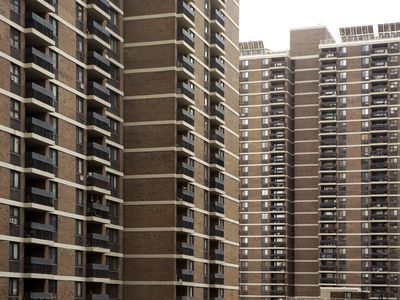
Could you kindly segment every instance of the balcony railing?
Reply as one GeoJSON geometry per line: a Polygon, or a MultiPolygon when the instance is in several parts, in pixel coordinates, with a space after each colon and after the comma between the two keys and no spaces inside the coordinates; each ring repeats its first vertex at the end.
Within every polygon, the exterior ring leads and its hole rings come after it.
{"type": "Polygon", "coordinates": [[[109,248],[109,237],[106,235],[94,233],[89,233],[87,239],[87,246],[90,247],[95,247],[107,249],[109,248]]]}
{"type": "Polygon", "coordinates": [[[55,227],[51,225],[34,222],[26,222],[25,225],[25,237],[30,238],[49,240],[55,241],[56,237],[56,231],[55,227]]]}
{"type": "Polygon", "coordinates": [[[224,203],[222,201],[216,200],[212,200],[211,203],[211,212],[215,212],[217,213],[224,214],[224,203]]]}
{"type": "Polygon", "coordinates": [[[100,264],[88,264],[87,267],[86,273],[86,277],[104,278],[108,278],[109,276],[109,267],[108,265],[100,264]]]}
{"type": "Polygon", "coordinates": [[[26,15],[25,23],[25,27],[28,28],[33,28],[35,29],[47,37],[51,39],[54,39],[54,32],[55,28],[52,24],[33,12],[28,12],[26,15]]]}
{"type": "Polygon", "coordinates": [[[211,129],[210,139],[213,140],[215,140],[223,144],[225,140],[224,137],[224,132],[222,130],[218,129],[211,129]]]}
{"type": "Polygon", "coordinates": [[[189,190],[180,188],[180,189],[177,190],[177,198],[178,200],[182,200],[189,203],[194,203],[194,192],[189,190]]]}
{"type": "Polygon", "coordinates": [[[34,152],[27,152],[25,158],[25,167],[27,168],[31,168],[38,169],[42,171],[50,173],[54,173],[55,162],[53,158],[48,157],[34,152]]]}
{"type": "Polygon", "coordinates": [[[110,14],[110,5],[108,1],[104,0],[88,0],[87,3],[88,4],[93,4],[97,6],[107,14],[110,14]]]}
{"type": "Polygon", "coordinates": [[[25,202],[30,203],[34,203],[38,204],[52,207],[54,206],[54,202],[55,194],[52,192],[45,190],[33,187],[26,187],[25,192],[26,193],[25,202]]]}
{"type": "Polygon", "coordinates": [[[177,83],[177,93],[180,94],[184,95],[191,99],[192,100],[194,100],[194,89],[187,83],[182,81],[177,83]]]}
{"type": "Polygon", "coordinates": [[[177,173],[180,174],[188,176],[192,178],[194,177],[194,167],[184,162],[178,162],[177,167],[177,173]]]}
{"type": "Polygon", "coordinates": [[[108,219],[110,214],[110,208],[107,206],[100,203],[94,202],[89,202],[87,206],[87,215],[90,216],[100,217],[101,218],[108,219]]]}
{"type": "Polygon", "coordinates": [[[25,259],[24,272],[27,273],[31,273],[50,274],[56,274],[56,266],[51,259],[42,258],[38,257],[26,257],[25,259]]]}
{"type": "Polygon", "coordinates": [[[192,126],[194,126],[194,115],[187,110],[185,109],[178,109],[177,113],[177,117],[178,121],[183,121],[191,125],[192,126]]]}
{"type": "Polygon", "coordinates": [[[178,3],[178,13],[181,13],[188,17],[193,23],[195,20],[195,13],[192,7],[184,1],[181,1],[179,5],[178,3]]]}
{"type": "Polygon", "coordinates": [[[40,101],[47,105],[54,107],[55,96],[54,95],[51,91],[33,82],[31,82],[26,84],[26,93],[25,97],[28,98],[32,98],[40,101]]]}
{"type": "Polygon", "coordinates": [[[87,64],[89,65],[93,65],[97,66],[101,69],[108,73],[110,72],[110,61],[104,57],[100,54],[94,51],[90,51],[89,53],[88,51],[87,64]]]}
{"type": "Polygon", "coordinates": [[[224,227],[219,225],[213,225],[215,226],[211,226],[210,236],[211,234],[211,236],[224,237],[224,227]]]}
{"type": "Polygon", "coordinates": [[[224,74],[225,72],[225,66],[222,60],[217,57],[216,58],[215,56],[211,58],[211,67],[214,68],[218,69],[220,72],[224,74]]]}
{"type": "Polygon", "coordinates": [[[181,242],[182,243],[177,243],[177,253],[180,254],[184,255],[193,256],[194,252],[194,245],[189,243],[181,242]]]}
{"type": "Polygon", "coordinates": [[[194,219],[185,215],[181,215],[177,217],[177,227],[180,227],[188,229],[194,229],[194,219]]]}
{"type": "Polygon", "coordinates": [[[55,140],[54,139],[56,130],[55,129],[52,125],[40,120],[33,117],[31,117],[26,119],[26,124],[25,126],[26,132],[31,133],[37,134],[47,139],[55,140]]]}
{"type": "Polygon", "coordinates": [[[187,57],[183,55],[182,55],[178,57],[178,59],[177,66],[185,69],[191,73],[194,74],[195,70],[194,67],[194,63],[187,57]]]}
{"type": "Polygon", "coordinates": [[[191,139],[184,135],[178,135],[177,140],[177,145],[178,147],[182,147],[192,152],[194,151],[194,141],[191,139]]]}
{"type": "Polygon", "coordinates": [[[96,96],[105,101],[108,102],[110,101],[110,91],[104,86],[94,81],[89,81],[88,84],[88,90],[87,88],[88,95],[96,96]]]}
{"type": "Polygon", "coordinates": [[[195,39],[193,35],[192,35],[190,31],[183,28],[179,29],[178,30],[178,40],[181,40],[188,44],[191,48],[194,48],[195,46],[195,39]]]}
{"type": "Polygon", "coordinates": [[[93,34],[98,37],[106,43],[109,44],[110,42],[110,34],[102,25],[97,22],[93,20],[89,20],[88,23],[87,29],[89,33],[89,34],[93,34]]]}
{"type": "Polygon", "coordinates": [[[24,294],[24,299],[29,300],[54,300],[55,298],[55,294],[51,293],[39,292],[28,292],[24,294]]]}
{"type": "Polygon", "coordinates": [[[95,112],[89,112],[88,114],[87,123],[90,127],[91,125],[96,126],[104,130],[109,131],[110,129],[110,120],[106,117],[102,115],[95,112]]]}
{"type": "Polygon", "coordinates": [[[218,46],[223,50],[225,50],[225,44],[224,39],[221,34],[215,33],[212,37],[211,42],[212,44],[216,44],[218,46]]]}
{"type": "Polygon", "coordinates": [[[211,115],[214,116],[215,116],[221,119],[222,120],[224,120],[224,108],[222,106],[216,105],[212,105],[211,108],[211,115]]]}
{"type": "Polygon", "coordinates": [[[219,23],[224,27],[225,25],[225,17],[224,15],[220,10],[216,9],[212,15],[212,20],[216,20],[219,23]]]}
{"type": "Polygon", "coordinates": [[[211,188],[215,188],[220,190],[224,190],[224,180],[218,177],[216,177],[212,176],[210,182],[210,186],[211,188]]]}
{"type": "Polygon", "coordinates": [[[211,84],[211,92],[215,92],[221,96],[223,97],[225,96],[224,87],[219,81],[212,81],[211,84]]]}
{"type": "Polygon", "coordinates": [[[54,73],[54,63],[53,59],[46,54],[35,48],[31,47],[25,49],[25,62],[28,63],[32,63],[52,73],[54,73]]]}
{"type": "Polygon", "coordinates": [[[109,181],[108,177],[94,172],[89,172],[87,176],[87,185],[90,186],[94,186],[105,189],[108,189],[109,185],[109,181]]]}
{"type": "Polygon", "coordinates": [[[192,282],[193,280],[194,274],[193,270],[185,269],[178,269],[177,272],[177,280],[180,281],[180,280],[186,282],[192,282]]]}
{"type": "Polygon", "coordinates": [[[109,148],[106,147],[100,144],[93,142],[91,143],[89,143],[87,149],[87,155],[90,156],[94,156],[99,158],[105,160],[109,161],[110,157],[110,153],[109,148]]]}

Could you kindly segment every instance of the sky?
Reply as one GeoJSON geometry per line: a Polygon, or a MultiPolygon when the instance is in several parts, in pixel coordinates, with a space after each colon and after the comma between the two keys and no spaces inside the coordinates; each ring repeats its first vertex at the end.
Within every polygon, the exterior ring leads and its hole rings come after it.
{"type": "Polygon", "coordinates": [[[382,23],[389,23],[400,22],[400,0],[240,0],[240,41],[251,41],[262,40],[266,48],[276,51],[289,49],[289,37],[291,28],[302,27],[308,27],[320,25],[325,25],[335,37],[338,37],[339,28],[344,27],[362,25],[376,25],[382,23]]]}

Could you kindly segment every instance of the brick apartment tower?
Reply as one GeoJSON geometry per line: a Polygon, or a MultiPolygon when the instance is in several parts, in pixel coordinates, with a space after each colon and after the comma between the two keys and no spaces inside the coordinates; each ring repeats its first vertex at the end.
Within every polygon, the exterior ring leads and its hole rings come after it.
{"type": "MultiPolygon", "coordinates": [[[[275,53],[267,51],[258,43],[241,43],[241,147],[240,250],[241,299],[260,298],[264,299],[288,297],[317,297],[330,291],[330,297],[369,297],[373,299],[395,299],[399,296],[398,265],[398,100],[400,24],[380,24],[376,36],[371,25],[341,29],[341,42],[334,42],[325,27],[304,28],[291,31],[290,53],[275,53]],[[275,111],[279,105],[289,109],[281,119],[294,116],[293,128],[285,124],[291,134],[281,135],[285,152],[279,152],[282,159],[279,163],[288,165],[282,185],[276,187],[276,160],[275,111]],[[276,103],[276,82],[284,82],[282,74],[278,80],[275,60],[286,59],[287,73],[292,65],[292,74],[285,82],[294,84],[294,106],[287,96],[281,104],[276,103]],[[291,175],[289,168],[294,165],[294,194],[277,207],[280,200],[274,196],[277,190],[290,189],[291,175]],[[289,212],[285,220],[275,220],[276,213],[289,212]],[[274,265],[279,262],[284,268],[278,272],[274,265]],[[286,256],[272,257],[277,251],[286,256]],[[281,234],[274,229],[280,225],[281,234]],[[290,257],[292,245],[294,256],[290,257]]],[[[280,90],[289,95],[290,84],[280,90]]]]}
{"type": "Polygon", "coordinates": [[[42,299],[121,299],[122,291],[122,215],[122,135],[120,129],[122,121],[122,67],[121,60],[122,12],[118,1],[94,0],[83,1],[23,0],[3,1],[0,11],[1,50],[0,111],[0,142],[3,147],[0,158],[0,174],[1,178],[0,199],[1,218],[0,225],[1,272],[0,283],[0,299],[42,299]]]}
{"type": "Polygon", "coordinates": [[[239,82],[238,1],[228,0],[198,0],[194,1],[158,0],[154,1],[130,0],[124,3],[125,72],[124,125],[124,193],[125,197],[124,214],[124,295],[127,300],[134,295],[134,299],[238,299],[238,190],[239,186],[238,155],[239,140],[238,131],[239,82]]]}

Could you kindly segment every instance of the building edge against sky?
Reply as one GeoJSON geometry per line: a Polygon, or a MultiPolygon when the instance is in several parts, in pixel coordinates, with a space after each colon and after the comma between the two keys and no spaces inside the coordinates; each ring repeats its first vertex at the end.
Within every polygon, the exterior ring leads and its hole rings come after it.
{"type": "Polygon", "coordinates": [[[396,298],[398,294],[397,229],[397,182],[397,152],[398,64],[399,24],[383,24],[378,26],[378,33],[374,35],[372,25],[341,29],[342,42],[335,43],[324,26],[292,29],[290,52],[270,52],[260,43],[241,43],[240,106],[241,106],[240,153],[241,183],[240,210],[241,238],[240,254],[241,298],[279,298],[283,296],[315,297],[328,293],[332,297],[342,297],[345,289],[355,297],[367,297],[367,293],[358,294],[362,290],[369,291],[372,298],[387,297],[396,298]]]}

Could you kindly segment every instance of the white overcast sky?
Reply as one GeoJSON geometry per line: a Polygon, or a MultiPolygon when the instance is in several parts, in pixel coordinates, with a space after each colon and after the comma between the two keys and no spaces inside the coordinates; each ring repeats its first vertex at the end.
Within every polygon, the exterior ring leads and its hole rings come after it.
{"type": "Polygon", "coordinates": [[[314,26],[319,25],[326,25],[330,31],[335,37],[338,36],[338,28],[343,27],[361,25],[376,25],[379,23],[385,23],[400,22],[400,0],[240,0],[240,41],[247,41],[264,40],[264,47],[274,50],[285,50],[289,49],[289,36],[290,28],[314,26]]]}

